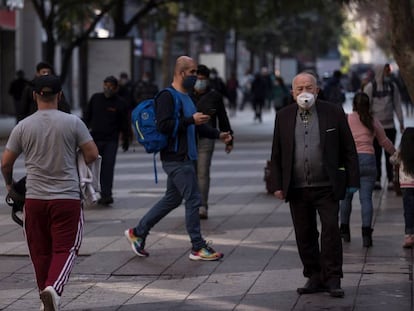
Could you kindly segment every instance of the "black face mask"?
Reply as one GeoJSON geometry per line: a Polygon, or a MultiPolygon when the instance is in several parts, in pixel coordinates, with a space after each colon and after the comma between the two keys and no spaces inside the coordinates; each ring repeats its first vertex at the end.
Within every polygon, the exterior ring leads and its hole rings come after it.
{"type": "Polygon", "coordinates": [[[188,91],[192,91],[197,80],[197,76],[193,75],[190,75],[185,77],[182,83],[182,87],[188,91]]]}
{"type": "Polygon", "coordinates": [[[115,95],[115,91],[110,88],[105,88],[104,86],[103,92],[105,97],[108,98],[113,97],[115,95]]]}

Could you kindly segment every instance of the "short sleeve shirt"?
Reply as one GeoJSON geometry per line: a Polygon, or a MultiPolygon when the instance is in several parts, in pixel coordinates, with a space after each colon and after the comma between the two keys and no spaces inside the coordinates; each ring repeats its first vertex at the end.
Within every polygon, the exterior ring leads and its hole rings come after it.
{"type": "Polygon", "coordinates": [[[24,153],[25,159],[25,164],[27,177],[26,182],[26,198],[50,200],[57,199],[80,199],[80,192],[76,153],[79,146],[93,140],[86,126],[79,117],[56,110],[52,109],[48,110],[39,110],[32,115],[19,122],[12,131],[5,147],[16,154],[24,153]]]}

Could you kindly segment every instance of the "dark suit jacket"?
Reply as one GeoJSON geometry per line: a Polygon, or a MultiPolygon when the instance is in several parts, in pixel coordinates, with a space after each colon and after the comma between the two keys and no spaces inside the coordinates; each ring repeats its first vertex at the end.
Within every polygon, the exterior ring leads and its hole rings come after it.
{"type": "MultiPolygon", "coordinates": [[[[359,166],[357,153],[354,141],[344,112],[342,108],[327,102],[317,100],[316,107],[319,122],[320,140],[323,157],[323,166],[329,178],[335,199],[339,200],[344,198],[346,187],[359,187],[359,166]]],[[[294,161],[294,142],[296,119],[298,106],[295,102],[279,111],[276,117],[273,141],[271,161],[271,191],[283,190],[286,200],[289,201],[289,192],[291,184],[294,161]]]]}

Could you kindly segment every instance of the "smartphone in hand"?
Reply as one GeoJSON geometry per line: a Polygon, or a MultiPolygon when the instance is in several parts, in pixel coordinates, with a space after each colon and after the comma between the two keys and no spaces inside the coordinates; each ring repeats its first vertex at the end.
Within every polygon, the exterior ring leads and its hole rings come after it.
{"type": "Polygon", "coordinates": [[[216,109],[209,109],[207,113],[208,115],[213,116],[216,114],[216,109]]]}

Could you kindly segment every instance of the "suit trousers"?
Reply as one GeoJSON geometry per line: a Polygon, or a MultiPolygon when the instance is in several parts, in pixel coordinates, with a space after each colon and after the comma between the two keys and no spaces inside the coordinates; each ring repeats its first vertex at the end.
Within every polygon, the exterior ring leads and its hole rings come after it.
{"type": "Polygon", "coordinates": [[[295,232],[299,255],[303,265],[303,273],[305,277],[309,278],[315,275],[320,275],[323,281],[333,279],[343,278],[342,265],[343,261],[342,246],[338,223],[339,201],[335,200],[332,191],[332,187],[309,187],[292,189],[289,193],[289,199],[291,214],[295,232]],[[317,213],[319,216],[321,227],[321,239],[319,247],[319,237],[317,213]]]}

